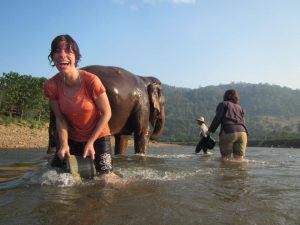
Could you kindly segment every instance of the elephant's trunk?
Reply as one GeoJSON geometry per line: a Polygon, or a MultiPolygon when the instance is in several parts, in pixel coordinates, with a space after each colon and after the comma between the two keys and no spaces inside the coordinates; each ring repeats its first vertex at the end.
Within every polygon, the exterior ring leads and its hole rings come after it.
{"type": "Polygon", "coordinates": [[[155,127],[154,128],[150,136],[150,140],[158,140],[161,136],[163,132],[165,124],[165,115],[164,108],[162,108],[162,112],[161,110],[159,117],[155,122],[155,123],[151,124],[155,127]]]}
{"type": "Polygon", "coordinates": [[[157,140],[161,137],[165,124],[165,110],[164,112],[165,99],[163,95],[163,92],[161,84],[158,80],[157,80],[149,85],[148,86],[148,91],[150,102],[150,122],[153,128],[153,129],[150,135],[150,139],[153,140],[157,140]]]}

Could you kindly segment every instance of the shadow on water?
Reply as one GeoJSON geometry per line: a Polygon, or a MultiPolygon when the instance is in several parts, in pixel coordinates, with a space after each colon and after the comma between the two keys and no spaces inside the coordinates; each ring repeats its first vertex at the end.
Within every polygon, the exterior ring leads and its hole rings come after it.
{"type": "Polygon", "coordinates": [[[70,174],[60,173],[53,169],[48,167],[48,159],[45,155],[45,151],[24,150],[20,151],[0,151],[0,224],[113,224],[167,224],[292,224],[297,224],[300,218],[298,214],[299,191],[300,183],[296,178],[300,171],[300,151],[292,150],[281,158],[280,150],[257,148],[250,148],[248,152],[248,159],[244,162],[222,162],[217,150],[208,155],[194,154],[191,146],[190,147],[172,148],[153,149],[146,155],[135,155],[130,152],[126,155],[120,156],[114,156],[115,172],[123,177],[121,183],[107,183],[97,180],[85,180],[78,182],[70,174]]]}
{"type": "Polygon", "coordinates": [[[11,189],[20,185],[25,182],[26,174],[29,171],[38,169],[40,166],[35,163],[15,163],[17,164],[13,164],[5,166],[0,166],[0,175],[1,173],[0,182],[0,190],[7,189],[11,189]]]}
{"type": "Polygon", "coordinates": [[[33,151],[29,149],[16,150],[12,150],[2,149],[0,152],[1,153],[0,162],[0,190],[10,189],[17,188],[21,185],[25,183],[27,178],[31,176],[30,173],[31,171],[35,171],[42,167],[46,164],[45,159],[45,154],[40,151],[33,151]]]}

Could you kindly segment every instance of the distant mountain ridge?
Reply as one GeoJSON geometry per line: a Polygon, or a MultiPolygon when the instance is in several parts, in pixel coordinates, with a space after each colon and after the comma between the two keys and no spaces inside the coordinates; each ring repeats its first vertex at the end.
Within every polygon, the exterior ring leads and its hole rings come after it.
{"type": "MultiPolygon", "coordinates": [[[[202,87],[196,89],[180,88],[163,84],[166,101],[166,125],[162,140],[166,141],[189,142],[198,140],[198,127],[196,120],[200,115],[204,116],[208,127],[215,114],[215,110],[218,103],[222,100],[224,92],[228,89],[236,89],[241,97],[241,105],[244,109],[246,113],[247,126],[249,130],[249,139],[255,140],[298,137],[300,129],[300,90],[295,90],[277,85],[261,84],[237,83],[223,85],[202,87]]],[[[218,132],[216,132],[215,137],[218,137],[218,132]]]]}

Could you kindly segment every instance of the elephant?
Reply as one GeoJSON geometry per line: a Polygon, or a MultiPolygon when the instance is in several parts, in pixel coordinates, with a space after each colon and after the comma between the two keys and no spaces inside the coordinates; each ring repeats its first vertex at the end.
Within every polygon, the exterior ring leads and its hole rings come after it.
{"type": "MultiPolygon", "coordinates": [[[[98,76],[105,87],[112,111],[112,116],[109,122],[109,126],[111,130],[111,135],[115,137],[115,146],[114,150],[115,154],[123,154],[126,152],[130,135],[134,134],[134,149],[135,153],[147,153],[149,140],[158,140],[162,135],[165,124],[165,99],[161,82],[156,77],[145,77],[134,74],[122,68],[110,66],[91,65],[81,68],[98,76]]],[[[57,136],[54,113],[50,111],[49,138],[48,153],[55,151],[56,147],[59,145],[57,136]]]]}

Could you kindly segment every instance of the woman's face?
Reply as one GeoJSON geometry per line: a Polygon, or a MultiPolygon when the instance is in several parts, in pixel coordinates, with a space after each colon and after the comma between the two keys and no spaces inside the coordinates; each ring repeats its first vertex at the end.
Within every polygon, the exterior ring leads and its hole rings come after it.
{"type": "Polygon", "coordinates": [[[75,67],[76,69],[76,60],[75,55],[72,49],[65,41],[61,41],[58,45],[56,49],[54,49],[53,60],[54,64],[58,70],[59,72],[66,73],[71,72],[75,67]]]}

